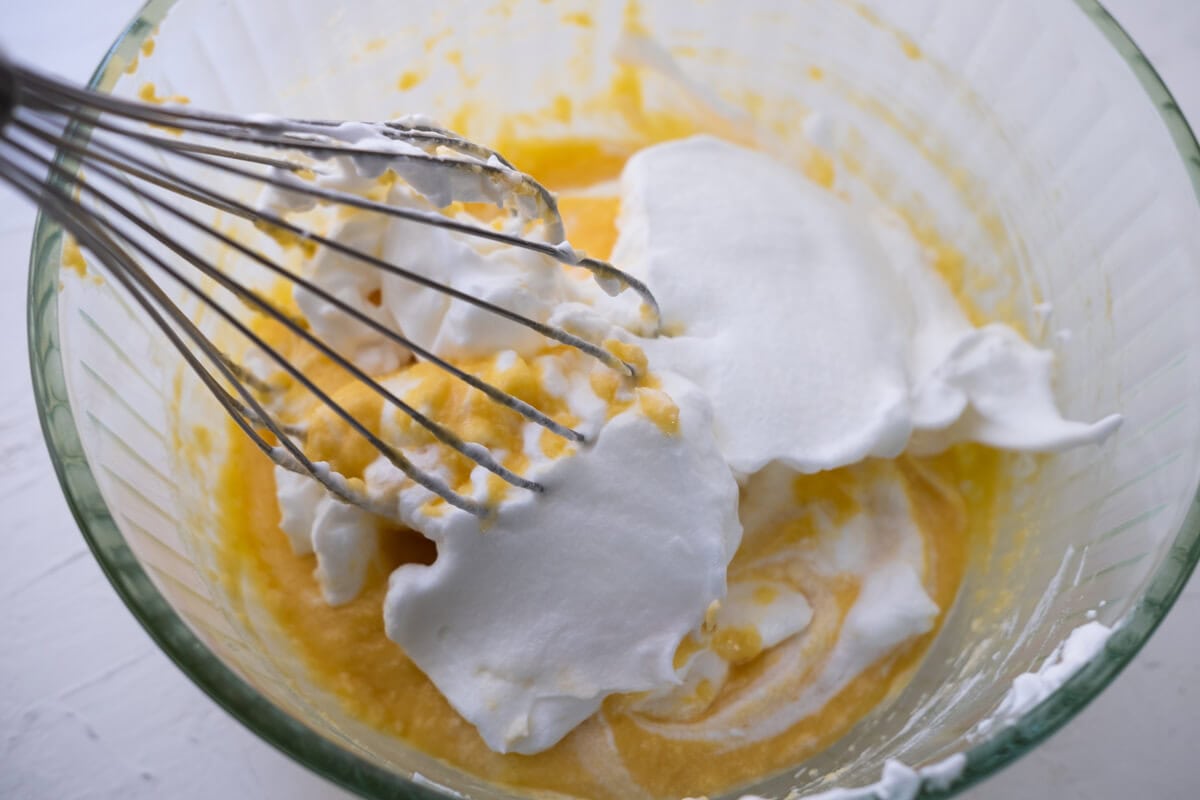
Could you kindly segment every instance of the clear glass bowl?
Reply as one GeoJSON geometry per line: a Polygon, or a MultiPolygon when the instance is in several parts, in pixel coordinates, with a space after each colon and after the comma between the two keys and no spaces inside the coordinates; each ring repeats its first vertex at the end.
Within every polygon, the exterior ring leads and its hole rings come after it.
{"type": "MultiPolygon", "coordinates": [[[[1013,300],[1030,333],[1059,354],[1059,399],[1071,415],[1087,419],[1120,409],[1127,423],[1110,443],[1050,460],[1037,469],[1002,521],[995,548],[972,563],[960,601],[919,672],[900,696],[799,772],[775,776],[747,789],[766,796],[874,782],[886,757],[919,766],[965,751],[967,768],[950,789],[923,786],[922,798],[952,795],[1026,752],[1080,710],[1135,654],[1166,613],[1200,555],[1200,204],[1200,149],[1167,91],[1136,46],[1095,2],[912,0],[906,3],[788,2],[694,3],[645,1],[640,19],[693,79],[728,107],[754,108],[763,124],[786,126],[818,106],[844,135],[840,163],[888,200],[921,213],[945,239],[978,257],[973,279],[980,294],[1013,300]],[[1042,665],[1069,630],[1094,617],[1117,628],[1104,649],[1051,696],[1010,725],[977,732],[1017,675],[1042,665]],[[1041,300],[1053,304],[1048,320],[1033,311],[1041,300]]],[[[214,465],[180,461],[174,444],[213,409],[174,392],[178,359],[108,287],[59,275],[61,229],[40,218],[32,254],[29,313],[32,370],[46,439],[70,506],[104,571],[155,640],[210,696],[258,734],[315,771],[368,797],[444,797],[437,784],[477,797],[507,796],[347,719],[269,635],[269,622],[237,616],[212,582],[213,512],[205,490],[214,465]]],[[[332,13],[318,0],[220,2],[152,0],[118,40],[93,77],[93,87],[130,94],[146,79],[208,108],[347,118],[379,118],[417,109],[445,117],[466,102],[518,110],[604,81],[617,9],[610,3],[574,2],[570,21],[563,5],[503,0],[490,8],[447,0],[416,14],[392,0],[357,2],[332,13]],[[131,78],[127,69],[151,35],[159,46],[131,78]],[[403,94],[397,76],[416,68],[424,80],[403,94]]]]}

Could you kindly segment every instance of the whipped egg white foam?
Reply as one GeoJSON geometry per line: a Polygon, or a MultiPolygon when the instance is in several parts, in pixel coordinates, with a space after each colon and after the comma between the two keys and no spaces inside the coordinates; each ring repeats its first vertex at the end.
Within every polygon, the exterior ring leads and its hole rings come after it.
{"type": "MultiPolygon", "coordinates": [[[[541,428],[527,422],[515,442],[527,476],[547,486],[545,495],[509,490],[488,522],[442,504],[380,457],[363,475],[368,492],[438,546],[433,565],[404,564],[392,574],[383,613],[387,632],[497,752],[533,753],[552,746],[614,694],[640,693],[634,708],[661,731],[686,738],[714,738],[731,725],[748,737],[767,738],[818,709],[844,685],[894,647],[931,630],[939,610],[923,589],[924,546],[897,480],[872,482],[862,512],[830,532],[815,553],[793,556],[796,569],[854,572],[863,582],[823,673],[786,705],[775,701],[793,670],[783,656],[756,690],[697,727],[680,722],[701,710],[738,660],[766,649],[800,658],[821,597],[760,570],[728,571],[746,530],[747,541],[775,515],[793,477],[905,452],[932,453],[964,440],[1015,450],[1050,451],[1104,439],[1120,422],[1115,415],[1092,425],[1062,419],[1051,392],[1052,357],[1001,324],[972,327],[903,224],[883,212],[863,211],[759,153],[704,136],[650,147],[630,158],[621,180],[621,215],[613,262],[647,282],[663,307],[667,335],[646,339],[635,298],[609,296],[543,256],[383,216],[353,215],[332,232],[375,255],[541,321],[566,327],[598,342],[618,340],[643,347],[658,389],[622,385],[609,395],[603,366],[579,353],[548,349],[541,337],[469,304],[363,266],[322,248],[304,266],[305,276],[445,359],[493,358],[496,369],[529,369],[591,439],[589,445],[548,451],[541,428]],[[673,428],[655,415],[666,403],[678,416],[673,428]],[[681,666],[673,661],[685,639],[693,644],[681,666]]],[[[298,552],[316,552],[321,589],[332,604],[356,595],[380,535],[377,520],[328,496],[314,482],[279,470],[276,479],[283,529],[298,552]]],[[[315,330],[402,396],[414,386],[404,367],[411,356],[301,289],[296,301],[315,330]]],[[[458,195],[423,175],[418,189],[399,180],[387,190],[388,201],[432,210],[458,195]]],[[[434,475],[450,474],[444,447],[426,444],[405,453],[434,475]]],[[[479,499],[492,496],[487,472],[476,466],[467,490],[479,499]]],[[[384,438],[401,436],[394,412],[383,411],[384,438]]],[[[347,182],[359,168],[342,165],[347,182]]]]}
{"type": "MultiPolygon", "coordinates": [[[[668,436],[636,409],[623,412],[601,427],[594,444],[575,455],[532,468],[527,474],[546,485],[545,496],[524,492],[503,503],[495,520],[483,530],[476,518],[455,509],[431,518],[411,509],[405,518],[438,545],[438,557],[432,566],[403,565],[391,575],[384,613],[386,629],[495,750],[529,753],[547,748],[594,712],[605,697],[618,692],[647,691],[678,681],[671,661],[680,641],[701,623],[707,607],[725,593],[725,569],[742,533],[736,511],[738,489],[711,436],[711,415],[701,395],[681,381],[666,384],[679,405],[680,435],[668,436]]],[[[367,485],[377,492],[382,481],[375,471],[367,485]]]]}
{"type": "Polygon", "coordinates": [[[938,451],[957,441],[974,441],[1007,449],[1050,451],[1103,438],[1120,423],[1115,415],[1091,425],[1065,421],[1056,408],[1050,388],[1051,354],[1035,349],[1006,325],[973,328],[902,222],[880,211],[867,214],[765,155],[705,136],[643,149],[629,160],[622,177],[620,235],[612,259],[654,289],[672,335],[644,342],[654,367],[688,376],[711,398],[721,448],[734,471],[748,475],[777,460],[805,473],[849,465],[870,456],[896,457],[914,440],[918,452],[938,451]]]}

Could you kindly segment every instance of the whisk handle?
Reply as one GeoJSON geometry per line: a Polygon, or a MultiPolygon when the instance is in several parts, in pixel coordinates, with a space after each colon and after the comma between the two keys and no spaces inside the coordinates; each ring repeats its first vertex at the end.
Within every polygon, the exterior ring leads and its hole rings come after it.
{"type": "Polygon", "coordinates": [[[0,128],[4,127],[11,118],[16,105],[16,76],[12,64],[4,53],[0,51],[0,128]]]}

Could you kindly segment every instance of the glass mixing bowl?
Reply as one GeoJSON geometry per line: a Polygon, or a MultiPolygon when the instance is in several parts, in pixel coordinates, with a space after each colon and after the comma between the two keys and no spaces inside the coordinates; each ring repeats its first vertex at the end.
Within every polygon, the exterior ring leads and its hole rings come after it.
{"type": "MultiPolygon", "coordinates": [[[[1102,8],[1090,0],[912,0],[903,4],[848,1],[696,3],[643,1],[639,20],[660,48],[643,58],[673,57],[690,92],[743,125],[781,132],[820,129],[835,139],[836,167],[923,220],[973,259],[967,288],[994,305],[1006,303],[1031,336],[1057,352],[1059,400],[1070,416],[1088,420],[1119,409],[1126,423],[1109,443],[1051,459],[1035,469],[1003,518],[993,551],[973,560],[959,602],[917,675],[899,696],[798,772],[768,777],[747,791],[769,796],[875,782],[887,757],[918,766],[964,751],[967,766],[950,788],[925,784],[921,797],[952,795],[1026,752],[1080,710],[1135,654],[1166,613],[1200,555],[1200,514],[1195,501],[1200,470],[1200,150],[1171,97],[1141,53],[1102,8]],[[1116,628],[1104,649],[1048,698],[1010,723],[979,731],[1018,674],[1040,667],[1072,629],[1093,618],[1116,628]]],[[[216,463],[178,458],[178,445],[215,410],[174,382],[180,360],[108,286],[59,274],[61,229],[43,217],[36,228],[29,293],[30,352],[43,429],[66,496],[93,551],[115,587],[160,646],[216,701],[258,734],[312,769],[368,797],[438,797],[449,787],[474,798],[511,796],[410,750],[345,716],[271,637],[269,621],[234,613],[212,579],[213,511],[208,491],[216,463]]],[[[534,110],[559,95],[583,96],[611,79],[611,53],[626,10],[609,3],[441,2],[432,6],[368,0],[332,9],[320,0],[153,0],[121,36],[95,74],[92,86],[131,95],[147,79],[206,108],[337,118],[381,118],[419,109],[451,122],[462,109],[534,110]],[[142,44],[153,35],[158,47],[146,58],[142,44]]],[[[673,103],[681,84],[667,80],[644,101],[673,103]]],[[[570,124],[601,124],[582,110],[570,124]]],[[[486,139],[486,126],[464,132],[486,139]]]]}

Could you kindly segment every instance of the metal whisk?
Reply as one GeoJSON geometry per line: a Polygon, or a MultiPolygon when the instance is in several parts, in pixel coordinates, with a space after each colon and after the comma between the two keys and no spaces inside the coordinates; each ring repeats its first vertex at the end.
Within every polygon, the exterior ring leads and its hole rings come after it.
{"type": "Polygon", "coordinates": [[[234,116],[135,102],[79,88],[0,58],[0,177],[62,225],[154,322],[235,422],[277,465],[312,476],[343,501],[386,515],[386,510],[323,463],[314,463],[303,451],[304,430],[285,423],[269,410],[266,385],[216,346],[158,283],[165,276],[217,314],[410,478],[457,507],[482,517],[490,511],[484,503],[457,493],[441,479],[415,466],[400,450],[380,438],[200,285],[201,276],[230,292],[247,307],[280,323],[449,447],[513,485],[540,493],[544,487],[505,468],[485,447],[470,443],[403,401],[260,292],[226,274],[211,261],[152,222],[158,213],[245,257],[338,308],[342,312],[531,421],[577,443],[586,438],[523,401],[466,372],[199,217],[197,203],[309,242],[487,311],[591,356],[634,377],[636,369],[596,344],[557,327],[538,322],[331,239],[179,173],[178,166],[216,170],[225,176],[274,187],[322,204],[338,204],[429,225],[537,252],[563,264],[586,268],[614,290],[630,288],[639,294],[658,326],[658,305],[644,284],[607,263],[579,255],[563,240],[563,228],[553,196],[532,178],[516,170],[500,154],[439,128],[416,122],[368,123],[378,135],[413,146],[400,153],[338,139],[338,122],[234,116]],[[542,223],[543,241],[513,235],[432,211],[390,204],[294,178],[317,163],[337,157],[384,159],[401,173],[418,169],[454,170],[456,180],[477,182],[507,211],[542,223]]]}

